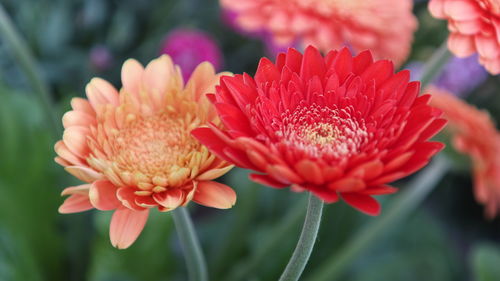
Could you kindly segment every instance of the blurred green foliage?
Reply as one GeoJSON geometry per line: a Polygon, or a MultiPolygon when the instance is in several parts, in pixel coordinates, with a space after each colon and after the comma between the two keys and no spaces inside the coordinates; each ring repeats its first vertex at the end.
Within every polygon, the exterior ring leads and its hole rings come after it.
{"type": "MultiPolygon", "coordinates": [[[[15,64],[8,48],[0,40],[0,281],[45,280],[135,281],[186,280],[186,269],[169,214],[153,212],[142,235],[132,247],[126,250],[115,250],[109,242],[108,230],[110,212],[61,215],[56,212],[62,200],[59,196],[61,188],[78,183],[53,162],[53,144],[40,109],[26,80],[15,64]]],[[[142,1],[60,0],[1,0],[36,56],[42,75],[46,78],[59,105],[53,110],[59,117],[68,107],[70,97],[83,95],[85,83],[93,76],[100,76],[118,85],[121,62],[132,56],[145,63],[158,55],[161,41],[170,30],[178,26],[200,28],[214,36],[224,52],[224,68],[233,72],[253,72],[260,57],[264,55],[261,42],[238,35],[221,22],[217,1],[146,0],[142,1]],[[92,63],[91,51],[102,46],[110,55],[110,64],[104,67],[92,63]]],[[[344,280],[363,281],[391,280],[396,281],[428,280],[433,281],[498,280],[500,259],[498,220],[490,222],[484,220],[481,207],[476,204],[472,196],[469,172],[466,163],[461,170],[451,173],[421,209],[405,221],[394,227],[347,270],[344,280]]],[[[234,187],[239,195],[238,204],[230,211],[220,211],[192,205],[191,210],[208,262],[212,280],[238,281],[276,280],[285,266],[298,238],[305,211],[305,195],[263,187],[247,181],[247,171],[236,169],[222,180],[234,187]]],[[[368,221],[376,219],[362,215],[341,203],[326,206],[318,241],[304,276],[320,265],[368,221]]],[[[415,10],[420,19],[420,28],[416,35],[412,58],[425,60],[446,37],[445,24],[429,17],[424,4],[420,3],[415,10]]],[[[471,95],[469,100],[490,110],[495,118],[500,111],[499,79],[491,78],[471,95]]]]}

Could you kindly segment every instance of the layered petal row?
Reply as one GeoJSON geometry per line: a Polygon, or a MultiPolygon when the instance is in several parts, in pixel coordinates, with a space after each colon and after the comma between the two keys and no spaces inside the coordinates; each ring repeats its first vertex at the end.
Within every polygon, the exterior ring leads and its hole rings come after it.
{"type": "Polygon", "coordinates": [[[370,52],[365,51],[354,57],[346,48],[339,51],[330,51],[324,58],[316,48],[309,46],[303,54],[293,49],[279,55],[274,63],[265,58],[261,59],[254,78],[247,74],[222,77],[215,93],[207,96],[213,103],[224,126],[214,124],[193,130],[192,134],[219,157],[238,166],[257,171],[249,177],[254,181],[277,188],[291,186],[294,191],[309,191],[327,202],[336,202],[341,198],[350,205],[370,215],[378,215],[381,207],[372,196],[392,193],[398,190],[386,184],[413,173],[427,164],[432,156],[443,148],[443,144],[428,140],[443,128],[446,121],[440,118],[441,111],[428,105],[430,95],[419,96],[419,82],[409,82],[409,71],[402,71],[395,74],[393,64],[386,60],[374,61],[370,52]]]}
{"type": "Polygon", "coordinates": [[[313,45],[325,53],[332,49],[337,49],[346,45],[351,47],[356,51],[370,49],[377,59],[391,59],[398,65],[404,62],[409,53],[413,39],[413,34],[417,27],[417,20],[412,13],[413,1],[409,0],[389,0],[375,1],[353,0],[348,1],[342,0],[220,0],[222,7],[236,13],[236,23],[244,30],[252,32],[263,30],[270,32],[277,44],[285,47],[292,46],[293,42],[302,42],[302,46],[313,45]]]}
{"type": "Polygon", "coordinates": [[[211,153],[190,134],[192,129],[209,123],[216,127],[221,123],[213,106],[204,94],[213,90],[221,75],[230,73],[216,74],[210,63],[202,63],[197,67],[185,86],[179,68],[173,64],[169,56],[164,55],[148,64],[145,68],[135,60],[125,61],[122,70],[123,88],[119,91],[106,81],[99,78],[92,79],[86,88],[87,99],[74,98],[71,103],[72,109],[63,116],[64,133],[62,139],[55,144],[56,162],[64,166],[66,170],[87,184],[64,189],[63,195],[70,195],[59,209],[60,213],[74,213],[94,208],[100,210],[115,210],[111,223],[110,234],[112,244],[119,248],[126,248],[134,242],[145,225],[150,208],[156,208],[161,211],[170,211],[180,206],[184,206],[192,200],[200,204],[217,208],[229,208],[235,203],[236,195],[228,186],[211,181],[230,170],[232,165],[211,153]]]}
{"type": "Polygon", "coordinates": [[[431,0],[429,3],[429,10],[434,17],[447,20],[450,33],[448,40],[448,47],[457,57],[466,57],[475,53],[479,53],[479,61],[490,73],[495,75],[500,73],[500,1],[496,0],[431,0]]]}

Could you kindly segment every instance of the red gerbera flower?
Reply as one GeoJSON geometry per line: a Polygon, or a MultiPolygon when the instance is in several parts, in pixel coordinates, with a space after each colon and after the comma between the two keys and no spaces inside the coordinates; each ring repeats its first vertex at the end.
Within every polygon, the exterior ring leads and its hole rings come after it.
{"type": "Polygon", "coordinates": [[[222,77],[215,94],[209,94],[226,129],[220,129],[215,126],[198,128],[192,132],[194,136],[220,157],[239,166],[259,172],[250,176],[253,181],[278,188],[290,186],[297,191],[310,191],[327,202],[336,202],[341,197],[350,205],[370,215],[379,215],[381,205],[371,196],[392,193],[397,190],[386,184],[411,174],[426,165],[431,157],[443,148],[443,143],[427,141],[441,129],[447,121],[439,118],[442,112],[429,106],[430,95],[419,96],[419,82],[409,82],[409,71],[404,71],[394,74],[393,64],[388,60],[373,61],[370,51],[364,51],[354,58],[346,48],[339,51],[331,51],[323,58],[316,48],[309,46],[304,55],[293,49],[278,55],[275,65],[266,58],[261,59],[256,73],[253,78],[247,74],[222,77]]]}

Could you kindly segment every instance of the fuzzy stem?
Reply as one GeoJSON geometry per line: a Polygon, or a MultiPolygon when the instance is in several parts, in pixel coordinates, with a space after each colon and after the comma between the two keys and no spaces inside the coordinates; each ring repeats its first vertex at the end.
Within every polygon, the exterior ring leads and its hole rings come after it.
{"type": "Polygon", "coordinates": [[[396,198],[382,215],[353,236],[349,242],[335,254],[328,259],[311,274],[311,277],[305,280],[318,281],[332,281],[338,279],[344,271],[353,261],[357,257],[370,246],[376,244],[377,240],[390,228],[396,226],[424,200],[450,168],[450,163],[444,156],[437,156],[430,165],[429,165],[411,181],[408,187],[396,198]]]}
{"type": "Polygon", "coordinates": [[[308,261],[317,237],[320,224],[323,206],[323,201],[312,194],[310,194],[308,207],[301,234],[299,240],[291,258],[280,278],[279,281],[298,281],[308,261]]]}
{"type": "Polygon", "coordinates": [[[180,242],[185,256],[189,277],[191,281],[208,281],[208,273],[206,264],[192,221],[186,208],[184,207],[180,207],[172,211],[172,214],[180,242]]]}
{"type": "Polygon", "coordinates": [[[425,64],[423,67],[421,77],[418,79],[421,83],[421,88],[424,89],[439,75],[449,59],[452,56],[448,49],[446,40],[433,54],[425,64]]]}

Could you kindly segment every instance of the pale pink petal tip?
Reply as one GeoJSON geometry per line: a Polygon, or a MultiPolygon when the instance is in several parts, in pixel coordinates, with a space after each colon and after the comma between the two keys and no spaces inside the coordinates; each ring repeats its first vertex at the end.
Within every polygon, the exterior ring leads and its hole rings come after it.
{"type": "Polygon", "coordinates": [[[125,249],[132,245],[135,240],[136,240],[143,229],[147,220],[149,213],[149,209],[141,211],[130,210],[130,209],[124,207],[116,210],[113,214],[110,225],[110,239],[113,246],[119,249],[125,249]]]}
{"type": "Polygon", "coordinates": [[[236,202],[236,195],[235,191],[226,185],[217,182],[211,181],[201,181],[199,183],[193,199],[196,203],[206,206],[221,209],[227,209],[232,207],[236,202]]]}
{"type": "Polygon", "coordinates": [[[73,194],[65,200],[63,204],[59,207],[58,212],[62,214],[76,213],[89,210],[93,208],[92,204],[91,204],[87,195],[77,194],[73,194]]]}

